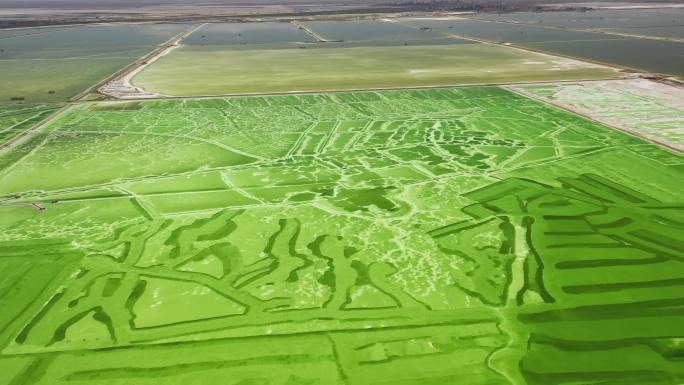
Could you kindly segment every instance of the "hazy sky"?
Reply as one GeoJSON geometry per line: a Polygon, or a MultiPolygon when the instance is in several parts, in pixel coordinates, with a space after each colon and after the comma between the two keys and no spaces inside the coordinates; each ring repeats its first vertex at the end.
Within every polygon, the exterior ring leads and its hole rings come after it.
{"type": "Polygon", "coordinates": [[[128,6],[132,5],[183,4],[210,4],[223,5],[238,4],[242,5],[253,4],[300,4],[304,3],[309,4],[334,3],[364,3],[372,1],[372,3],[381,3],[394,2],[397,0],[0,0],[0,5],[26,6],[43,5],[59,6],[64,5],[72,6],[76,5],[81,6],[109,6],[124,5],[128,6]]]}
{"type": "MultiPolygon", "coordinates": [[[[271,4],[367,4],[390,3],[405,3],[412,0],[0,0],[0,6],[5,7],[52,7],[56,8],[63,7],[79,7],[84,8],[91,7],[95,8],[102,7],[133,6],[169,4],[187,4],[191,5],[195,4],[218,5],[248,5],[252,4],[256,5],[271,4]]],[[[647,3],[654,2],[680,2],[683,0],[597,0],[595,1],[610,2],[628,3],[639,2],[647,3]]],[[[539,0],[538,3],[556,3],[564,1],[571,2],[592,1],[590,0],[539,0]]],[[[529,0],[497,0],[509,3],[522,2],[532,2],[529,0]]],[[[481,1],[474,0],[476,3],[481,1]]],[[[450,0],[455,2],[458,0],[450,0]]]]}

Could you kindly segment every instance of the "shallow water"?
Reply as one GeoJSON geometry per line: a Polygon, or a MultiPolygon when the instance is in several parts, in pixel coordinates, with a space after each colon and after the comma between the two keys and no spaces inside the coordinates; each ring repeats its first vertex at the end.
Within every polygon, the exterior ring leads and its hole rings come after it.
{"type": "Polygon", "coordinates": [[[83,26],[63,29],[47,33],[35,33],[31,35],[14,37],[0,40],[0,59],[47,59],[120,55],[122,52],[138,50],[142,48],[149,50],[156,45],[164,42],[172,36],[181,32],[188,28],[189,24],[122,24],[118,25],[94,26],[83,26]]]}
{"type": "Polygon", "coordinates": [[[182,44],[191,45],[228,45],[251,44],[298,42],[316,42],[314,38],[293,24],[288,22],[255,22],[251,23],[224,23],[210,24],[203,27],[183,40],[182,44]]]}
{"type": "Polygon", "coordinates": [[[523,12],[496,14],[492,13],[482,13],[477,15],[478,18],[492,19],[570,28],[636,28],[678,25],[684,25],[684,10],[680,9],[659,10],[601,10],[582,12],[523,12]]]}
{"type": "Polygon", "coordinates": [[[413,28],[395,23],[376,20],[356,20],[352,21],[312,21],[304,23],[317,33],[330,40],[358,41],[365,40],[391,40],[395,41],[402,40],[419,39],[417,40],[439,38],[440,34],[432,31],[413,28]]]}
{"type": "Polygon", "coordinates": [[[616,39],[621,37],[584,32],[568,31],[507,23],[489,22],[465,19],[440,20],[415,19],[404,22],[408,25],[430,28],[437,32],[477,38],[497,42],[508,42],[512,43],[529,42],[543,42],[577,40],[616,39]]]}
{"type": "Polygon", "coordinates": [[[614,65],[638,69],[643,71],[680,76],[684,76],[684,43],[634,38],[626,38],[621,36],[587,32],[568,31],[557,29],[549,29],[533,26],[473,20],[456,19],[452,20],[413,20],[402,21],[406,24],[431,27],[435,31],[501,43],[505,42],[546,52],[614,65]]]}

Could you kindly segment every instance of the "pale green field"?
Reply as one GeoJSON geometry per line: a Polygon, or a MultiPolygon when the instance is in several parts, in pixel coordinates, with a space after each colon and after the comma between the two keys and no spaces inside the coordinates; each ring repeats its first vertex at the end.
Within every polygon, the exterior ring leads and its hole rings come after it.
{"type": "Polygon", "coordinates": [[[10,101],[13,97],[32,102],[54,102],[66,100],[100,81],[109,75],[119,70],[146,53],[141,49],[137,54],[132,56],[100,59],[30,60],[5,61],[0,63],[0,80],[3,84],[0,88],[0,102],[10,101]]]}
{"type": "Polygon", "coordinates": [[[609,78],[617,77],[618,73],[610,69],[560,58],[487,44],[447,45],[296,49],[252,50],[235,50],[207,47],[181,47],[155,62],[133,79],[133,83],[149,91],[170,95],[190,96],[220,94],[363,89],[368,88],[390,88],[468,84],[487,84],[515,82],[609,78]]]}

